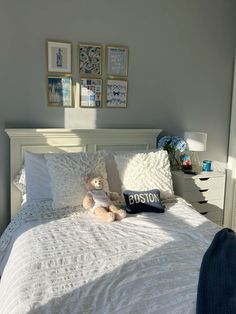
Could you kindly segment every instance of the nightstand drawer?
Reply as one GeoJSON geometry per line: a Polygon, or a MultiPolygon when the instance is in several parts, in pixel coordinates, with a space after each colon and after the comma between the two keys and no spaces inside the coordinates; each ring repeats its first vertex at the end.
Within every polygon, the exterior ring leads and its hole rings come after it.
{"type": "Polygon", "coordinates": [[[194,208],[199,212],[201,213],[208,212],[206,213],[213,211],[218,210],[222,211],[223,209],[223,199],[219,199],[217,200],[207,201],[197,202],[193,202],[191,203],[194,208]]]}
{"type": "Polygon", "coordinates": [[[206,203],[202,204],[196,203],[192,203],[193,207],[200,213],[210,220],[220,225],[222,225],[223,215],[223,209],[221,209],[222,201],[220,200],[216,201],[215,200],[215,204],[206,203]]]}
{"type": "Polygon", "coordinates": [[[172,171],[173,185],[175,194],[182,197],[192,204],[193,207],[200,213],[205,215],[205,217],[217,224],[222,225],[224,209],[224,201],[225,179],[225,173],[213,171],[209,172],[202,172],[196,175],[192,175],[186,174],[180,171],[172,171]]]}
{"type": "Polygon", "coordinates": [[[207,217],[206,218],[220,225],[222,224],[223,214],[223,212],[219,210],[217,210],[209,212],[203,216],[207,217]]]}
{"type": "Polygon", "coordinates": [[[207,189],[211,189],[215,190],[220,189],[224,189],[224,177],[206,177],[208,176],[200,178],[194,179],[186,179],[184,182],[184,190],[187,191],[191,191],[207,189]]]}
{"type": "Polygon", "coordinates": [[[222,189],[204,189],[202,190],[198,190],[186,192],[183,193],[183,198],[190,202],[197,202],[206,200],[210,200],[223,199],[224,194],[224,190],[222,189]]]}

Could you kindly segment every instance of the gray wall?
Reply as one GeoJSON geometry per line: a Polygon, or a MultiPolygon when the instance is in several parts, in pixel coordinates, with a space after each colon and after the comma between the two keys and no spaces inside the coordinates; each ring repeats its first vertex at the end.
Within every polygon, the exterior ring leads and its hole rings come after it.
{"type": "Polygon", "coordinates": [[[236,0],[122,0],[118,1],[106,0],[49,0],[0,0],[0,159],[0,232],[5,227],[9,218],[9,141],[3,130],[7,127],[93,127],[154,127],[163,128],[166,132],[182,135],[184,130],[203,131],[208,133],[208,149],[206,156],[219,162],[226,163],[232,82],[234,51],[236,32],[236,0]],[[46,78],[45,55],[45,39],[67,40],[73,42],[73,65],[74,79],[77,79],[76,46],[78,42],[88,42],[106,44],[111,43],[129,46],[130,52],[129,75],[129,102],[128,109],[102,109],[98,110],[78,109],[53,109],[47,107],[45,82],[46,78]]]}

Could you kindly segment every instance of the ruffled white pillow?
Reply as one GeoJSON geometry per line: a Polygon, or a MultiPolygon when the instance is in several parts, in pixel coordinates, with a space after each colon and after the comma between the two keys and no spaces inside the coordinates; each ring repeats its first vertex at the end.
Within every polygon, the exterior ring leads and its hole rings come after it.
{"type": "MultiPolygon", "coordinates": [[[[45,154],[45,158],[47,163],[48,170],[51,178],[51,186],[53,198],[53,208],[61,208],[71,206],[77,206],[81,204],[86,193],[85,177],[91,174],[103,176],[107,181],[107,175],[105,161],[105,156],[104,152],[91,153],[85,152],[80,152],[78,153],[49,154],[45,154]]],[[[109,191],[108,183],[104,186],[104,190],[109,191]]]]}
{"type": "Polygon", "coordinates": [[[119,174],[122,185],[122,191],[127,190],[143,191],[144,190],[159,189],[160,193],[161,199],[172,197],[174,193],[169,161],[168,154],[165,150],[160,150],[160,151],[144,153],[127,153],[118,155],[114,155],[115,160],[119,174]]]}

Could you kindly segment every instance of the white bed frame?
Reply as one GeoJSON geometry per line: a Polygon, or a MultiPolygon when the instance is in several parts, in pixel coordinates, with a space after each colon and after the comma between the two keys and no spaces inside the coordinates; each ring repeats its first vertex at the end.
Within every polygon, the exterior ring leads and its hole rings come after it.
{"type": "Polygon", "coordinates": [[[146,150],[156,148],[156,139],[162,130],[160,129],[57,129],[51,128],[53,129],[7,129],[5,130],[10,139],[10,171],[11,193],[11,201],[10,205],[11,211],[11,218],[13,218],[21,204],[21,195],[17,188],[13,185],[13,180],[19,172],[24,160],[24,155],[25,151],[28,151],[36,153],[57,152],[70,152],[89,151],[94,152],[100,150],[118,151],[129,150],[146,150]]]}

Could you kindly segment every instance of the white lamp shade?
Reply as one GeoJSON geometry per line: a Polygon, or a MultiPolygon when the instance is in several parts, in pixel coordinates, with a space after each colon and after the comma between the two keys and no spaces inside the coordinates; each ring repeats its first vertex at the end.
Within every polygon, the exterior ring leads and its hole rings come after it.
{"type": "Polygon", "coordinates": [[[206,133],[198,132],[185,132],[184,134],[184,138],[188,146],[188,149],[191,151],[205,151],[206,149],[207,139],[207,135],[206,133]]]}

